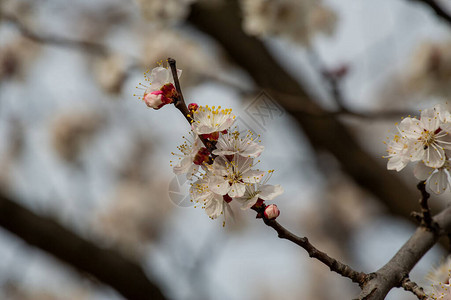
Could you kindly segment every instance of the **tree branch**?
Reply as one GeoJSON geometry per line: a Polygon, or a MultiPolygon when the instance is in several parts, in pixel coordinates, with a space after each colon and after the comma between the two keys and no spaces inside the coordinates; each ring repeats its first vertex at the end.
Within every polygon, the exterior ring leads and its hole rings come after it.
{"type": "Polygon", "coordinates": [[[129,261],[119,254],[111,250],[103,249],[77,235],[50,218],[40,216],[27,209],[0,192],[0,226],[21,238],[29,244],[43,250],[80,271],[88,273],[116,290],[126,298],[139,300],[148,299],[165,299],[159,288],[150,281],[141,267],[129,261]]]}
{"type": "Polygon", "coordinates": [[[19,18],[13,15],[2,12],[0,16],[0,20],[5,20],[10,23],[16,26],[23,36],[24,36],[31,40],[41,44],[46,44],[69,48],[76,48],[86,50],[94,54],[101,55],[107,55],[111,51],[104,45],[87,41],[82,41],[48,35],[39,34],[35,32],[22,23],[19,18]]]}
{"type": "Polygon", "coordinates": [[[388,263],[376,272],[372,274],[371,278],[364,285],[362,291],[359,296],[359,299],[364,299],[368,300],[375,299],[383,299],[392,288],[401,285],[405,277],[426,252],[428,252],[437,241],[440,236],[445,235],[451,232],[451,207],[448,207],[432,219],[432,222],[437,223],[439,230],[432,231],[422,226],[418,228],[415,232],[388,263]]]}
{"type": "Polygon", "coordinates": [[[263,220],[266,225],[274,229],[278,233],[278,237],[282,239],[286,239],[296,244],[306,250],[310,257],[314,258],[320,261],[330,268],[330,270],[350,279],[354,282],[362,286],[367,279],[368,275],[362,272],[355,271],[347,265],[329,256],[325,253],[319,250],[312,245],[309,241],[307,237],[299,237],[295,235],[289,231],[281,225],[275,220],[269,220],[263,217],[263,220]]]}
{"type": "Polygon", "coordinates": [[[425,300],[427,299],[427,295],[424,292],[423,288],[419,287],[415,282],[411,281],[407,275],[406,275],[402,281],[401,286],[407,291],[409,291],[413,293],[417,298],[421,300],[425,300]]]}

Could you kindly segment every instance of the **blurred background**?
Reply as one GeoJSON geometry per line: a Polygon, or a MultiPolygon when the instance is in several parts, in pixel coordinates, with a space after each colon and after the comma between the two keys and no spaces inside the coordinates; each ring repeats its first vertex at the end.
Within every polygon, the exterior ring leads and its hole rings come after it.
{"type": "MultiPolygon", "coordinates": [[[[173,175],[170,160],[190,128],[180,113],[169,105],[157,111],[148,108],[133,94],[142,94],[135,86],[144,81],[143,72],[172,56],[183,71],[181,83],[186,101],[233,108],[240,129],[249,129],[263,136],[260,169],[276,169],[270,183],[283,185],[285,193],[275,200],[282,213],[278,220],[295,234],[306,237],[320,249],[361,271],[372,272],[385,264],[414,231],[416,225],[409,216],[419,198],[412,169],[406,168],[399,174],[386,170],[384,139],[390,137],[401,117],[446,101],[451,93],[451,26],[421,1],[395,0],[372,1],[254,0],[229,1],[217,0],[77,0],[72,2],[53,0],[1,0],[0,5],[0,190],[15,202],[19,213],[30,210],[40,218],[50,218],[101,249],[116,252],[144,270],[168,299],[349,299],[358,295],[359,287],[329,270],[292,243],[278,239],[276,233],[254,217],[256,213],[235,208],[236,220],[222,227],[222,220],[211,221],[201,208],[194,208],[186,198],[189,184],[183,176],[173,175]]],[[[30,246],[18,232],[0,229],[0,299],[123,299],[120,293],[98,281],[75,264],[67,264],[37,247],[30,246]]],[[[434,246],[413,270],[410,278],[423,286],[429,283],[423,278],[449,251],[445,242],[434,246]]],[[[449,190],[440,196],[433,196],[430,203],[436,210],[450,202],[449,190]]],[[[386,299],[417,299],[411,294],[395,288],[386,299]]],[[[34,219],[17,225],[39,230],[34,219]]],[[[61,234],[57,242],[70,242],[71,235],[61,234]]],[[[8,213],[0,213],[1,225],[8,223],[8,213]]],[[[89,248],[72,249],[90,256],[89,248]]],[[[447,1],[438,3],[447,11],[447,1]]]]}

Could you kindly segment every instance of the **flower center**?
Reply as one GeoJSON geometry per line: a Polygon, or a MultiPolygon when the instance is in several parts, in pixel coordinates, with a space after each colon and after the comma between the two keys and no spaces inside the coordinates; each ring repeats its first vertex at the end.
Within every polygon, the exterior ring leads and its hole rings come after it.
{"type": "Polygon", "coordinates": [[[423,142],[424,148],[425,150],[431,145],[435,143],[435,132],[427,131],[429,130],[424,130],[423,135],[422,133],[421,139],[423,142]]]}

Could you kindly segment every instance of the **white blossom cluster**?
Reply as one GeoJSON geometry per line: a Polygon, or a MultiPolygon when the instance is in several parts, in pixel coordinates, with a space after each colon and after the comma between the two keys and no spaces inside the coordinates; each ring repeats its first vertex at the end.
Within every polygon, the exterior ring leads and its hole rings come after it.
{"type": "MultiPolygon", "coordinates": [[[[252,132],[248,131],[244,136],[231,128],[235,118],[230,109],[223,109],[219,107],[199,106],[190,103],[192,122],[191,134],[193,141],[186,139],[185,143],[178,147],[182,154],[173,154],[180,157],[174,164],[173,169],[176,174],[186,174],[187,178],[193,181],[190,190],[191,201],[200,204],[210,218],[215,219],[222,215],[233,215],[229,203],[234,200],[240,203],[242,209],[248,209],[255,205],[258,201],[271,200],[283,193],[283,188],[279,185],[269,185],[267,182],[274,170],[264,172],[254,167],[260,161],[255,161],[260,155],[264,149],[256,139],[252,132]],[[214,145],[213,148],[207,149],[200,138],[214,145]]],[[[279,211],[275,205],[270,205],[271,209],[265,210],[265,217],[270,219],[278,217],[279,211]]]]}
{"type": "Polygon", "coordinates": [[[451,257],[447,257],[437,268],[435,268],[427,275],[427,279],[431,282],[430,288],[428,289],[429,295],[428,300],[439,300],[437,299],[446,300],[451,300],[451,286],[450,282],[451,276],[451,257]]]}
{"type": "Polygon", "coordinates": [[[402,120],[397,126],[398,133],[394,135],[393,139],[387,143],[388,161],[387,169],[392,170],[400,171],[410,162],[417,162],[416,166],[414,170],[415,177],[421,180],[426,180],[427,188],[434,193],[439,194],[443,192],[451,185],[450,174],[451,164],[450,160],[451,156],[451,113],[441,105],[437,105],[432,108],[423,110],[419,119],[410,116],[402,120]]]}
{"type": "MultiPolygon", "coordinates": [[[[279,185],[269,185],[267,182],[274,170],[265,172],[255,168],[255,160],[263,152],[264,148],[250,130],[244,134],[235,129],[230,129],[236,119],[231,109],[223,109],[219,107],[200,106],[193,103],[187,106],[191,114],[186,116],[191,122],[190,138],[185,138],[185,142],[177,148],[182,153],[172,155],[178,156],[178,160],[170,163],[175,174],[186,174],[187,179],[193,181],[190,190],[191,201],[200,204],[210,218],[215,219],[221,215],[232,214],[229,203],[233,200],[240,203],[242,209],[247,209],[256,205],[263,210],[261,217],[274,220],[280,213],[276,205],[265,206],[264,201],[273,199],[283,193],[283,188],[279,185]]],[[[143,100],[147,106],[157,110],[177,100],[178,93],[175,89],[171,71],[160,63],[158,67],[148,71],[144,74],[146,83],[136,87],[144,90],[143,96],[138,98],[143,100]]],[[[177,77],[181,76],[182,70],[177,70],[177,77]]]]}
{"type": "Polygon", "coordinates": [[[260,36],[267,36],[276,35],[285,36],[304,45],[309,45],[312,37],[315,33],[322,32],[328,34],[332,34],[337,18],[335,12],[323,5],[322,1],[308,0],[279,0],[275,1],[261,0],[243,0],[241,2],[244,14],[244,30],[250,34],[260,36]]]}
{"type": "Polygon", "coordinates": [[[451,79],[451,43],[450,39],[445,41],[437,42],[424,42],[417,48],[411,59],[411,62],[407,71],[407,76],[406,81],[408,89],[416,93],[420,92],[427,95],[442,97],[449,97],[451,94],[451,86],[449,83],[451,79]]]}

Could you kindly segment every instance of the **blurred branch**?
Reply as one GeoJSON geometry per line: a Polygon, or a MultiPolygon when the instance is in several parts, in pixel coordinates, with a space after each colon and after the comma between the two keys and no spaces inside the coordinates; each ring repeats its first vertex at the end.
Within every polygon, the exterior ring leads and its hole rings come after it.
{"type": "Polygon", "coordinates": [[[451,207],[448,207],[434,217],[432,221],[437,224],[439,230],[435,231],[430,230],[424,226],[420,226],[405,244],[401,248],[389,262],[375,273],[370,274],[370,279],[364,285],[362,291],[359,296],[359,299],[383,299],[392,288],[402,285],[405,275],[409,273],[416,264],[432,247],[438,240],[440,236],[445,235],[451,232],[451,207]]]}
{"type": "Polygon", "coordinates": [[[271,96],[280,103],[285,110],[296,120],[310,141],[314,148],[326,150],[335,156],[340,163],[344,171],[357,183],[375,196],[388,207],[391,213],[401,215],[410,220],[410,212],[416,209],[415,199],[417,194],[411,189],[396,175],[387,171],[382,160],[378,161],[361,147],[351,133],[335,116],[317,117],[330,114],[323,109],[307,94],[305,89],[279,65],[261,41],[244,33],[241,26],[241,13],[238,1],[227,1],[222,5],[203,5],[198,3],[193,5],[188,21],[213,38],[222,46],[233,61],[239,66],[246,70],[260,88],[270,92],[271,96]],[[302,112],[307,111],[310,115],[302,112]]]}
{"type": "Polygon", "coordinates": [[[37,43],[46,44],[65,47],[68,48],[77,48],[88,51],[95,54],[100,55],[105,55],[111,52],[108,48],[101,44],[91,42],[87,41],[82,41],[70,39],[62,37],[58,37],[50,35],[46,35],[37,33],[29,28],[17,17],[11,14],[0,12],[0,20],[8,22],[12,24],[20,31],[22,35],[37,43]]]}
{"type": "Polygon", "coordinates": [[[165,299],[159,288],[154,283],[150,281],[141,267],[129,261],[114,251],[100,248],[91,242],[86,240],[49,218],[38,215],[17,203],[10,198],[0,193],[0,226],[16,235],[31,245],[45,251],[82,272],[88,273],[116,290],[126,298],[139,300],[148,299],[165,299]]]}
{"type": "Polygon", "coordinates": [[[440,6],[436,0],[411,0],[409,1],[414,1],[421,2],[430,7],[436,14],[438,16],[447,22],[451,25],[451,17],[450,13],[440,6]]]}

